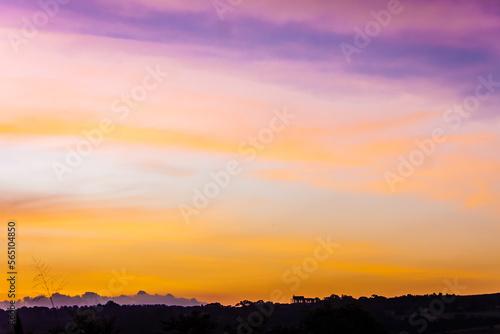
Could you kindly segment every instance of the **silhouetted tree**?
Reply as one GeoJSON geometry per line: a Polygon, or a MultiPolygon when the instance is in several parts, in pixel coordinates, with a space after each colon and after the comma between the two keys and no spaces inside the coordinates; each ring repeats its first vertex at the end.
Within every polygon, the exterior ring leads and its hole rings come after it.
{"type": "Polygon", "coordinates": [[[116,327],[116,317],[114,316],[108,319],[101,313],[97,318],[93,312],[83,311],[86,308],[81,308],[76,311],[70,309],[69,312],[72,317],[72,321],[69,325],[69,331],[67,328],[63,328],[59,326],[48,331],[49,334],[57,334],[71,332],[69,333],[94,334],[118,334],[122,331],[116,327]]]}
{"type": "Polygon", "coordinates": [[[307,334],[307,333],[304,329],[293,327],[280,326],[276,326],[272,328],[270,332],[267,333],[271,334],[307,334]]]}
{"type": "Polygon", "coordinates": [[[24,334],[24,333],[20,317],[19,316],[18,312],[17,310],[15,316],[16,314],[15,324],[13,325],[14,331],[15,334],[24,334]]]}
{"type": "Polygon", "coordinates": [[[171,334],[207,334],[212,333],[216,326],[216,322],[212,321],[210,315],[206,314],[200,315],[202,313],[198,310],[194,310],[190,315],[186,316],[182,314],[177,318],[172,318],[171,320],[162,322],[162,329],[164,333],[171,334]]]}
{"type": "Polygon", "coordinates": [[[210,308],[223,308],[223,305],[222,304],[218,302],[213,302],[215,303],[210,303],[206,305],[205,306],[205,307],[210,308]]]}
{"type": "Polygon", "coordinates": [[[244,300],[239,302],[235,305],[236,307],[241,306],[249,306],[253,305],[253,302],[248,300],[244,300]]]}
{"type": "Polygon", "coordinates": [[[327,303],[323,306],[311,311],[303,316],[302,321],[302,326],[308,333],[315,334],[363,334],[367,333],[374,334],[383,334],[388,333],[381,324],[377,323],[373,317],[366,311],[362,309],[359,305],[353,304],[346,305],[339,308],[333,309],[330,303],[327,303]]]}

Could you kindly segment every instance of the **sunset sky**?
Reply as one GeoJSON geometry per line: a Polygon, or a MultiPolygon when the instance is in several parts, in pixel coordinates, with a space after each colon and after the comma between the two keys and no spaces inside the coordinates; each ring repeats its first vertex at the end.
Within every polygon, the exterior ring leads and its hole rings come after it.
{"type": "MultiPolygon", "coordinates": [[[[279,288],[287,301],[293,294],[319,298],[333,294],[358,296],[438,293],[446,289],[445,279],[467,286],[462,295],[500,291],[500,111],[500,4],[496,1],[435,1],[219,0],[142,0],[44,0],[0,2],[0,104],[0,217],[6,232],[8,220],[17,222],[18,297],[38,295],[33,285],[32,255],[40,259],[69,282],[61,293],[73,295],[107,290],[116,272],[124,271],[134,278],[111,292],[115,295],[148,292],[232,305],[243,299],[280,301],[271,294],[279,288]],[[339,245],[302,278],[290,271],[314,258],[319,238],[339,245]],[[214,172],[229,177],[223,188],[213,180],[214,172]],[[234,175],[224,172],[230,165],[234,175]]],[[[8,299],[6,291],[0,291],[0,300],[8,299]]]]}

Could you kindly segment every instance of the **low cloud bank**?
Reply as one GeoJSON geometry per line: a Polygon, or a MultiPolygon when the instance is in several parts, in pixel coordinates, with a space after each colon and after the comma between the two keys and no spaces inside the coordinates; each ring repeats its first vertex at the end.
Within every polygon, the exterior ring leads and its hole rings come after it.
{"type": "MultiPolygon", "coordinates": [[[[90,306],[100,304],[104,304],[111,300],[116,303],[122,305],[156,305],[158,304],[172,306],[197,306],[207,304],[197,300],[194,298],[189,299],[185,298],[177,298],[171,294],[163,295],[157,295],[159,294],[150,295],[144,291],[140,291],[135,295],[130,296],[124,295],[113,297],[101,296],[93,292],[87,292],[83,295],[71,296],[57,293],[53,295],[53,299],[55,307],[70,306],[90,306]]],[[[24,307],[32,307],[36,306],[43,307],[52,307],[50,300],[46,297],[40,296],[35,298],[25,297],[16,301],[16,308],[24,307]]],[[[5,309],[9,308],[10,302],[8,301],[2,301],[0,304],[0,308],[5,309]]]]}

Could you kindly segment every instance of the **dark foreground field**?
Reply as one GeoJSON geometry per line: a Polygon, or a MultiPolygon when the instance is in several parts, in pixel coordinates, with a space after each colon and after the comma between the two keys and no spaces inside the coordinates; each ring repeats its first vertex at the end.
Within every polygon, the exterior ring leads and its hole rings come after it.
{"type": "MultiPolygon", "coordinates": [[[[459,333],[463,334],[482,333],[500,333],[500,294],[472,296],[435,295],[387,298],[378,296],[355,298],[348,296],[341,297],[334,295],[312,304],[279,304],[244,301],[237,306],[223,306],[217,303],[203,306],[190,307],[155,305],[134,306],[126,305],[121,306],[113,302],[92,307],[63,307],[56,310],[44,307],[20,308],[18,313],[23,333],[83,333],[87,334],[100,333],[144,334],[151,333],[179,333],[202,334],[232,333],[320,334],[337,333],[341,334],[358,333],[459,333]]],[[[0,310],[0,333],[15,333],[14,328],[8,324],[8,313],[0,310]]],[[[19,324],[16,333],[21,333],[19,324]]]]}

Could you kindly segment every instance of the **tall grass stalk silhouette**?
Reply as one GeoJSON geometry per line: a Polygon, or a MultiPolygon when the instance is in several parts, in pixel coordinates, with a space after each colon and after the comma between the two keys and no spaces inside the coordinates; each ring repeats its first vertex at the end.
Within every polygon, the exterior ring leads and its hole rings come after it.
{"type": "Polygon", "coordinates": [[[54,294],[59,293],[67,284],[64,277],[58,274],[53,274],[50,267],[38,259],[33,256],[33,260],[34,264],[30,265],[35,269],[36,274],[33,280],[34,280],[35,284],[32,289],[39,289],[43,290],[42,295],[35,297],[35,300],[39,300],[41,297],[45,297],[49,299],[55,314],[56,319],[58,326],[60,325],[53,299],[54,294]]]}

